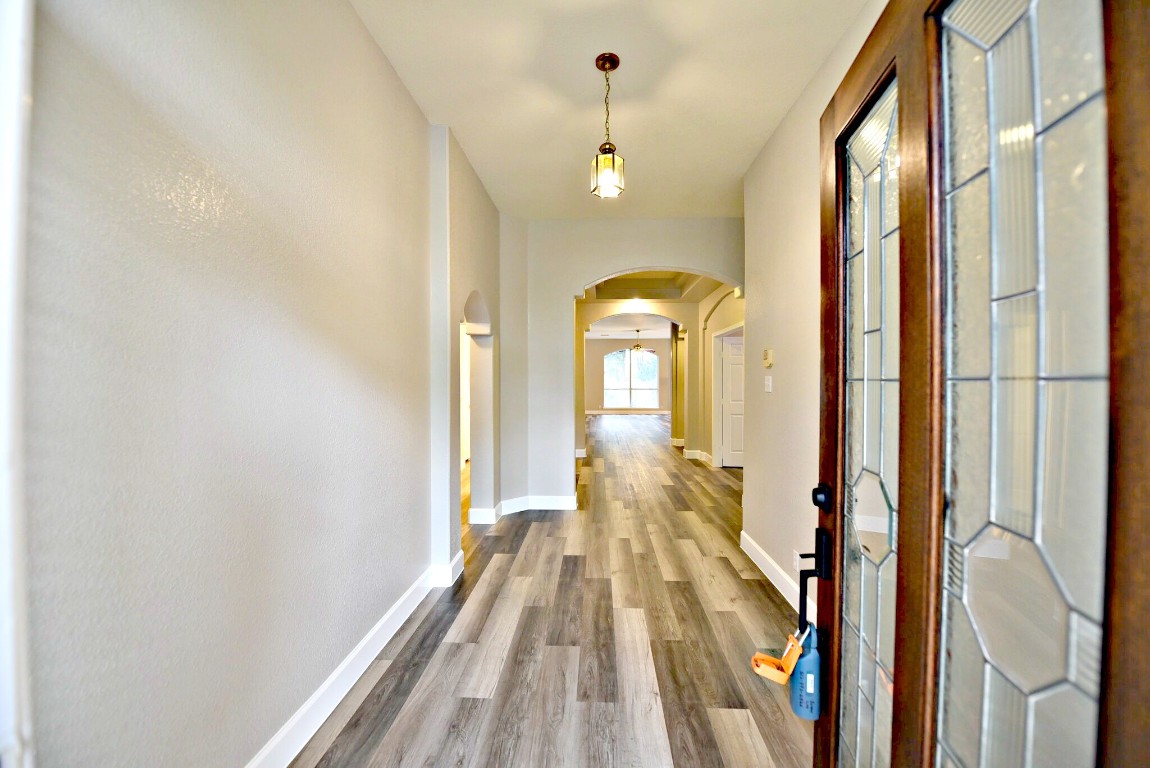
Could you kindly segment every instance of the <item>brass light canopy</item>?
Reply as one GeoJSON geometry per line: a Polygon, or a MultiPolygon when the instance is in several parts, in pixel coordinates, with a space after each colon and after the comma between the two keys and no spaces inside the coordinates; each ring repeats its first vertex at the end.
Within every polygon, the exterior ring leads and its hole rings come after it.
{"type": "Polygon", "coordinates": [[[605,139],[599,148],[598,153],[592,162],[592,194],[602,198],[617,198],[624,190],[624,158],[617,153],[615,145],[610,141],[610,73],[619,67],[620,59],[616,53],[605,52],[597,56],[595,62],[596,68],[604,73],[605,83],[605,139]]]}

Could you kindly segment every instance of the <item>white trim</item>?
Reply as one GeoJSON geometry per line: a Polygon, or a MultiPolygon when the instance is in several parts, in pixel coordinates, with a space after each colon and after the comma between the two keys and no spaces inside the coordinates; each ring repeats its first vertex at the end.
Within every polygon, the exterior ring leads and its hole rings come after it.
{"type": "Polygon", "coordinates": [[[723,422],[722,409],[724,362],[724,338],[731,335],[734,331],[744,329],[744,320],[712,333],[712,377],[712,451],[717,460],[709,463],[716,467],[723,466],[725,461],[725,447],[723,437],[723,422]]]}
{"type": "Polygon", "coordinates": [[[690,460],[697,460],[706,463],[714,468],[716,466],[711,455],[704,451],[692,449],[684,449],[684,457],[690,460]]]}
{"type": "Polygon", "coordinates": [[[471,508],[468,512],[468,517],[469,523],[482,525],[493,524],[498,520],[499,515],[498,506],[495,508],[471,508]]]}
{"type": "Polygon", "coordinates": [[[734,331],[744,327],[745,323],[745,319],[744,321],[739,321],[731,325],[716,331],[712,332],[713,336],[718,337],[729,335],[734,331]]]}
{"type": "Polygon", "coordinates": [[[669,415],[672,411],[665,409],[647,409],[625,408],[618,408],[616,409],[587,409],[584,411],[585,415],[669,415]]]}
{"type": "Polygon", "coordinates": [[[492,335],[491,327],[491,323],[474,323],[464,321],[461,324],[465,333],[470,336],[488,336],[492,335]]]}
{"type": "Polygon", "coordinates": [[[31,88],[34,0],[16,0],[0,4],[0,239],[0,407],[0,760],[6,768],[31,768],[34,762],[34,750],[28,620],[27,557],[23,480],[22,389],[22,329],[28,186],[28,141],[30,132],[31,88]]]}
{"type": "Polygon", "coordinates": [[[528,510],[557,511],[572,511],[578,509],[576,496],[526,496],[503,500],[497,508],[500,517],[528,510]]]}
{"type": "Polygon", "coordinates": [[[464,552],[460,549],[449,564],[432,565],[428,570],[429,587],[447,587],[452,586],[462,573],[464,565],[464,552]]]}
{"type": "MultiPolygon", "coordinates": [[[[336,708],[386,645],[429,593],[433,585],[435,566],[429,567],[384,615],[322,684],[248,763],[246,768],[283,768],[293,760],[336,708]]],[[[456,558],[462,560],[462,552],[456,558]]]]}
{"type": "MultiPolygon", "coordinates": [[[[740,536],[740,547],[787,600],[797,612],[799,603],[799,588],[797,580],[783,569],[744,530],[740,536]]],[[[807,611],[808,621],[817,624],[817,603],[815,598],[808,594],[807,605],[807,611]]]]}
{"type": "Polygon", "coordinates": [[[674,447],[683,447],[685,444],[685,439],[681,438],[671,438],[670,444],[674,447]]]}
{"type": "Polygon", "coordinates": [[[575,448],[575,458],[578,459],[582,458],[586,458],[587,456],[586,448],[575,448]]]}

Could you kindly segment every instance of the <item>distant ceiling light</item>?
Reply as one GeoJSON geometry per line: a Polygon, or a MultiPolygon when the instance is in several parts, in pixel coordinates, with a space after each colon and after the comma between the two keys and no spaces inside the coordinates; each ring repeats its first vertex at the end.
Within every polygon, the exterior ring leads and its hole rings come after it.
{"type": "Polygon", "coordinates": [[[600,146],[592,165],[592,194],[602,198],[616,198],[624,192],[624,158],[616,153],[616,147],[610,140],[610,108],[609,104],[610,86],[610,73],[619,67],[620,59],[615,53],[606,52],[599,55],[595,61],[596,68],[604,73],[605,81],[605,140],[600,146]]]}
{"type": "Polygon", "coordinates": [[[640,330],[637,328],[636,333],[637,339],[635,343],[632,348],[634,351],[639,352],[643,350],[643,347],[640,341],[640,330]]]}

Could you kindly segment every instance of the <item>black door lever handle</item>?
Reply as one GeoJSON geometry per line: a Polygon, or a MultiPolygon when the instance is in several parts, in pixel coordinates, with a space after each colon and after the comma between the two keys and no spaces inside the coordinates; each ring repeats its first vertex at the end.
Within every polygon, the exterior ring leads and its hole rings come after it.
{"type": "Polygon", "coordinates": [[[829,513],[832,511],[833,501],[833,492],[830,486],[826,483],[821,482],[812,489],[812,503],[818,508],[824,512],[829,513]]]}

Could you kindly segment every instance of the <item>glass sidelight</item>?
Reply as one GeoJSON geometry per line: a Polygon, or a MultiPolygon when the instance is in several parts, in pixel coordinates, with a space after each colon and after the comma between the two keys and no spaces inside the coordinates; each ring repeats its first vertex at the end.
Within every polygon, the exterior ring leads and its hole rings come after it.
{"type": "Polygon", "coordinates": [[[846,143],[845,161],[848,193],[845,215],[845,362],[845,488],[841,626],[840,765],[890,765],[893,713],[895,601],[896,597],[899,410],[899,225],[898,85],[890,84],[846,143]]]}
{"type": "Polygon", "coordinates": [[[939,766],[1093,766],[1098,713],[1106,544],[1109,373],[1106,119],[1101,4],[1096,0],[957,0],[942,16],[944,139],[943,218],[946,374],[945,534],[941,605],[937,762],[939,766]]]}

